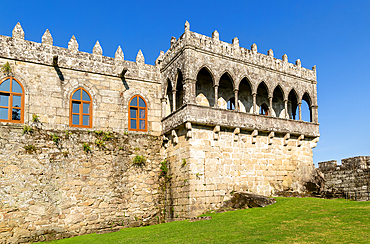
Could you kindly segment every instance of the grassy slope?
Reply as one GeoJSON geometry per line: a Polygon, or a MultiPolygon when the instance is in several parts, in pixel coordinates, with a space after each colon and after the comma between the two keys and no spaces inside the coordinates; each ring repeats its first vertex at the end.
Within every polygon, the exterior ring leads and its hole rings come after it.
{"type": "Polygon", "coordinates": [[[212,216],[211,220],[193,222],[181,221],[146,227],[124,229],[118,232],[99,235],[93,234],[51,242],[60,244],[71,243],[75,244],[84,243],[92,244],[99,243],[185,243],[370,243],[370,202],[359,202],[340,200],[332,200],[309,198],[277,198],[277,203],[267,207],[242,210],[223,213],[206,214],[212,216]]]}

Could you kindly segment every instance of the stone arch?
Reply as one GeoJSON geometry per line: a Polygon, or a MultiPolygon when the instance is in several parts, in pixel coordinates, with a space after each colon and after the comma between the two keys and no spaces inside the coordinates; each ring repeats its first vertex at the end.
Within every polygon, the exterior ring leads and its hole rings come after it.
{"type": "Polygon", "coordinates": [[[279,83],[275,88],[273,92],[272,109],[271,113],[272,112],[271,116],[273,116],[281,118],[285,118],[285,103],[284,101],[285,95],[284,91],[280,85],[279,83]]]}
{"type": "Polygon", "coordinates": [[[302,97],[301,101],[301,117],[303,121],[312,122],[312,100],[308,92],[305,92],[302,97]]]}
{"type": "Polygon", "coordinates": [[[299,118],[297,111],[298,107],[298,99],[299,97],[297,93],[294,88],[292,88],[289,93],[288,96],[288,117],[289,119],[298,120],[299,118]]]}
{"type": "Polygon", "coordinates": [[[196,104],[199,105],[204,106],[213,107],[215,103],[214,82],[214,77],[210,71],[205,65],[204,67],[199,70],[197,74],[196,83],[196,104]]]}
{"type": "Polygon", "coordinates": [[[231,75],[227,72],[223,73],[219,80],[218,85],[219,83],[218,90],[218,107],[223,109],[227,109],[227,102],[232,98],[235,96],[234,89],[234,82],[231,75]]]}
{"type": "Polygon", "coordinates": [[[239,83],[238,86],[239,91],[238,92],[238,97],[239,101],[238,105],[239,109],[240,112],[244,112],[253,113],[253,103],[252,88],[252,84],[250,80],[246,75],[239,83]]]}
{"type": "Polygon", "coordinates": [[[269,104],[269,91],[268,87],[264,81],[260,82],[257,88],[256,93],[256,111],[260,111],[260,107],[264,104],[269,104]]]}
{"type": "Polygon", "coordinates": [[[214,73],[213,71],[212,73],[212,69],[210,69],[208,65],[203,65],[196,71],[195,75],[196,73],[197,77],[195,77],[196,81],[200,71],[204,69],[208,72],[212,80],[212,84],[214,87],[215,83],[215,77],[216,77],[214,73]]]}

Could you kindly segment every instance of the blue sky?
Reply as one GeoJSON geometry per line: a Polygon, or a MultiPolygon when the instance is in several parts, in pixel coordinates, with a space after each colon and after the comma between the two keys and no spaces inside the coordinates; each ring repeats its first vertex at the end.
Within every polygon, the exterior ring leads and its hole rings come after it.
{"type": "Polygon", "coordinates": [[[47,28],[51,31],[56,46],[66,47],[71,36],[75,35],[82,51],[90,52],[98,39],[103,49],[103,55],[113,57],[118,45],[122,47],[126,60],[134,61],[138,50],[142,49],[147,63],[154,64],[160,50],[168,50],[171,36],[179,37],[183,33],[185,20],[189,20],[191,30],[209,36],[216,28],[220,34],[220,39],[229,42],[236,36],[240,39],[240,46],[248,48],[255,42],[258,47],[258,51],[266,54],[268,49],[273,49],[275,57],[280,57],[286,53],[291,63],[300,58],[303,67],[310,68],[317,64],[319,117],[321,138],[314,152],[314,162],[364,155],[370,155],[370,115],[369,111],[370,83],[368,72],[369,68],[370,40],[370,1],[314,1],[217,1],[108,1],[20,1],[1,1],[0,35],[10,36],[13,28],[17,22],[21,23],[27,40],[41,42],[41,37],[47,28]]]}

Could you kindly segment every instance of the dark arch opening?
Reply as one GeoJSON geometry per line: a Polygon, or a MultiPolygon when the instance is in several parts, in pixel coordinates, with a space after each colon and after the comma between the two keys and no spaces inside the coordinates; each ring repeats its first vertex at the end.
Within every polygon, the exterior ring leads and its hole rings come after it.
{"type": "Polygon", "coordinates": [[[301,110],[302,116],[302,120],[305,121],[312,122],[312,114],[311,105],[312,107],[311,99],[308,93],[307,92],[303,95],[302,100],[301,110]]]}
{"type": "Polygon", "coordinates": [[[172,89],[173,91],[171,82],[168,78],[167,83],[167,87],[165,95],[166,101],[166,116],[168,116],[173,110],[173,100],[172,89]]]}
{"type": "Polygon", "coordinates": [[[288,99],[288,110],[289,118],[294,120],[298,120],[299,118],[299,116],[297,112],[298,106],[298,101],[297,97],[298,97],[294,89],[292,89],[289,94],[288,99]]]}
{"type": "Polygon", "coordinates": [[[274,90],[273,95],[273,105],[272,103],[273,110],[275,114],[275,117],[285,118],[285,111],[284,94],[282,89],[279,84],[274,90]]]}
{"type": "Polygon", "coordinates": [[[204,106],[213,107],[215,103],[214,98],[215,97],[213,85],[213,78],[211,74],[207,68],[202,68],[198,73],[197,77],[196,86],[196,104],[204,106]]]}
{"type": "Polygon", "coordinates": [[[257,111],[259,111],[261,106],[264,104],[269,104],[268,94],[268,90],[267,85],[263,82],[261,82],[258,87],[257,90],[256,103],[258,107],[257,111]]]}
{"type": "Polygon", "coordinates": [[[268,107],[264,102],[260,107],[259,114],[262,115],[268,115],[268,107]]]}
{"type": "MultiPolygon", "coordinates": [[[[218,91],[219,96],[218,97],[218,104],[219,108],[227,109],[227,104],[230,98],[234,97],[234,96],[233,82],[230,75],[227,72],[223,74],[220,79],[218,91]]],[[[235,99],[234,101],[234,110],[235,108],[235,99]]]]}
{"type": "Polygon", "coordinates": [[[250,81],[245,78],[240,82],[239,87],[239,111],[243,112],[252,113],[253,103],[252,91],[250,81]]]}
{"type": "Polygon", "coordinates": [[[227,109],[230,110],[235,110],[235,98],[233,97],[229,99],[227,103],[227,109]]]}
{"type": "Polygon", "coordinates": [[[176,110],[180,108],[183,104],[183,98],[184,94],[183,85],[183,77],[181,72],[180,70],[177,77],[176,92],[176,110]]]}

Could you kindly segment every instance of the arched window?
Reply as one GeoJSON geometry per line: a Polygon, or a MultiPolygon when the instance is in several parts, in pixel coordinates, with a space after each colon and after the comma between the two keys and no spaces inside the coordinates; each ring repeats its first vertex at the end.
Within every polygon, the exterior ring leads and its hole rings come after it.
{"type": "Polygon", "coordinates": [[[90,94],[83,88],[78,88],[72,93],[70,103],[70,125],[71,127],[75,127],[92,128],[92,101],[90,94]]]}
{"type": "Polygon", "coordinates": [[[134,131],[147,131],[147,105],[145,101],[141,96],[137,95],[133,97],[132,97],[129,104],[129,130],[134,131]]]}
{"type": "Polygon", "coordinates": [[[230,110],[235,110],[235,98],[233,97],[229,99],[227,103],[227,109],[230,110]]]}
{"type": "Polygon", "coordinates": [[[24,94],[22,85],[14,77],[8,77],[0,81],[0,121],[16,123],[23,123],[24,113],[24,94]]]}
{"type": "Polygon", "coordinates": [[[259,114],[262,115],[268,115],[268,106],[266,104],[262,104],[260,107],[260,109],[259,114]]]}

